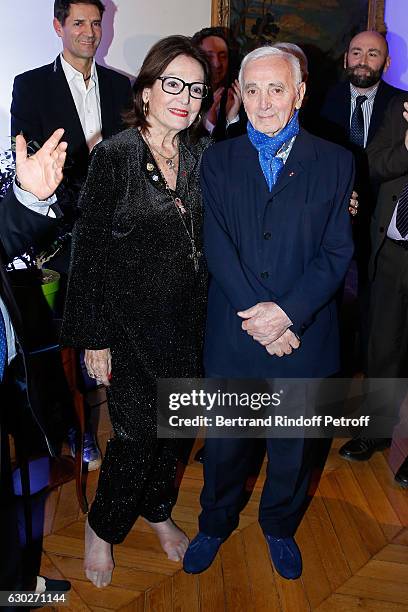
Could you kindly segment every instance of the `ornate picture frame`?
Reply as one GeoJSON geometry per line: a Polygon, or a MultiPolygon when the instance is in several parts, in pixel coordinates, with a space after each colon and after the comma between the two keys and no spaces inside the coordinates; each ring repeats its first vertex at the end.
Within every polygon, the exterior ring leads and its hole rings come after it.
{"type": "MultiPolygon", "coordinates": [[[[279,19],[282,20],[284,11],[286,33],[290,24],[290,14],[292,14],[294,26],[301,26],[302,22],[301,13],[305,13],[308,9],[307,5],[310,3],[311,19],[304,27],[309,27],[308,33],[316,39],[312,42],[318,46],[318,37],[319,25],[322,32],[324,31],[324,19],[328,13],[340,15],[342,19],[336,21],[344,23],[344,19],[350,19],[350,22],[345,24],[345,32],[347,29],[349,35],[365,28],[385,33],[386,29],[384,21],[384,8],[385,0],[360,0],[359,10],[354,9],[359,2],[355,0],[330,0],[329,2],[310,0],[212,0],[212,25],[230,27],[241,48],[246,46],[242,43],[242,21],[248,20],[252,24],[251,29],[258,27],[258,31],[262,28],[266,17],[274,22],[267,25],[261,35],[266,31],[266,40],[268,40],[268,25],[271,40],[290,40],[282,27],[283,36],[279,37],[279,19]],[[317,23],[321,19],[321,23],[312,24],[314,11],[317,23]],[[240,29],[241,41],[236,35],[240,29]]],[[[298,42],[302,42],[302,29],[296,29],[298,42]]],[[[335,42],[341,42],[333,35],[335,42]]],[[[246,25],[244,31],[247,32],[246,25]]],[[[310,44],[310,40],[305,41],[310,44]]]]}

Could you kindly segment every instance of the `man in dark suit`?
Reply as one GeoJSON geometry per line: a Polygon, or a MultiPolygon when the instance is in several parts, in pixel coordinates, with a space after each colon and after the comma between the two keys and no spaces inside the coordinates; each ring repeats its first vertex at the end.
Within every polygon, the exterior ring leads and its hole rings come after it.
{"type": "MultiPolygon", "coordinates": [[[[62,273],[63,286],[60,291],[63,300],[71,250],[70,233],[75,220],[78,195],[87,174],[89,151],[103,138],[108,138],[122,129],[122,113],[130,103],[132,95],[129,79],[119,73],[96,64],[94,57],[102,37],[102,15],[105,8],[101,0],[55,0],[53,26],[63,45],[63,51],[52,63],[16,76],[14,83],[11,111],[11,131],[12,137],[22,132],[28,142],[41,144],[58,128],[63,127],[68,145],[64,181],[57,192],[59,205],[63,213],[63,224],[58,231],[61,239],[66,238],[63,247],[47,266],[62,273]]],[[[88,470],[98,469],[101,462],[101,456],[89,422],[84,441],[84,460],[88,465],[88,470]]],[[[73,453],[75,443],[75,431],[70,431],[70,444],[73,453]]]]}
{"type": "MultiPolygon", "coordinates": [[[[368,148],[368,158],[372,179],[381,184],[371,226],[372,251],[369,270],[371,284],[370,317],[367,372],[369,378],[386,378],[395,379],[408,376],[408,320],[407,311],[408,289],[408,229],[406,221],[408,217],[408,92],[394,98],[387,109],[383,123],[368,148]]],[[[393,425],[398,421],[398,411],[407,389],[398,389],[396,384],[391,384],[382,395],[375,394],[368,407],[373,419],[371,437],[358,436],[342,447],[342,456],[347,459],[363,461],[369,459],[373,453],[390,445],[393,425]]],[[[394,479],[403,487],[408,487],[408,459],[404,460],[394,479]]]]}
{"type": "Polygon", "coordinates": [[[387,41],[382,35],[374,31],[366,31],[358,34],[352,39],[344,56],[344,65],[346,80],[338,84],[328,92],[320,115],[328,121],[323,123],[325,131],[328,126],[330,131],[324,133],[326,137],[356,151],[367,146],[374,136],[382,121],[387,106],[390,100],[401,91],[383,81],[382,76],[387,70],[391,61],[389,54],[387,41]],[[357,122],[362,112],[363,124],[357,122]],[[356,124],[363,129],[362,133],[356,129],[356,124]]]}
{"type": "MultiPolygon", "coordinates": [[[[206,258],[211,276],[205,346],[205,364],[207,376],[218,378],[323,378],[335,374],[339,367],[338,333],[335,294],[346,273],[353,251],[348,205],[353,183],[353,161],[350,153],[335,145],[312,136],[299,127],[298,114],[305,91],[298,59],[278,49],[263,46],[244,57],[239,76],[245,109],[249,119],[247,135],[215,144],[202,158],[202,182],[205,210],[204,233],[206,258]]],[[[260,520],[276,570],[286,578],[297,578],[301,573],[301,556],[293,537],[305,511],[316,446],[312,439],[274,439],[266,439],[268,458],[267,476],[260,505],[260,520]]],[[[190,573],[200,573],[211,564],[221,544],[237,526],[254,440],[207,438],[204,462],[204,486],[201,497],[200,531],[184,556],[184,570],[190,573]]]]}
{"type": "Polygon", "coordinates": [[[43,143],[55,129],[63,127],[68,147],[63,186],[58,192],[58,203],[64,211],[65,219],[72,222],[78,194],[87,173],[89,152],[97,142],[122,130],[121,114],[132,99],[129,79],[119,73],[96,64],[94,57],[101,40],[104,5],[100,0],[77,1],[55,0],[53,26],[63,45],[62,53],[50,64],[29,71],[17,76],[14,82],[11,110],[11,130],[12,138],[21,132],[29,142],[43,143]]]}
{"type": "MultiPolygon", "coordinates": [[[[20,359],[24,364],[23,369],[29,377],[30,366],[26,359],[24,332],[20,315],[4,266],[14,257],[21,254],[29,247],[44,238],[55,228],[59,211],[54,205],[55,199],[50,199],[62,178],[62,170],[65,158],[66,143],[59,143],[64,130],[57,130],[34,156],[27,158],[26,146],[23,138],[18,136],[16,146],[16,172],[17,182],[0,203],[0,403],[1,407],[0,416],[1,455],[0,468],[0,524],[2,548],[3,552],[0,559],[0,589],[5,590],[17,590],[26,589],[41,592],[45,590],[67,590],[70,585],[65,581],[53,581],[42,577],[25,576],[17,523],[18,518],[11,476],[7,422],[8,413],[16,411],[16,406],[10,405],[8,387],[11,383],[13,364],[20,359]]],[[[33,419],[45,437],[50,451],[53,447],[52,437],[37,413],[33,415],[33,419]]],[[[28,387],[31,400],[28,405],[34,412],[37,401],[35,387],[30,383],[28,387]]],[[[22,429],[28,426],[29,416],[27,413],[20,425],[22,429]]]]}
{"type": "Polygon", "coordinates": [[[376,31],[365,31],[358,34],[352,39],[344,56],[345,81],[336,85],[328,94],[322,108],[320,128],[322,137],[326,138],[344,146],[353,152],[356,162],[356,176],[355,189],[359,196],[359,213],[353,221],[353,232],[355,243],[355,256],[358,272],[358,329],[359,347],[358,354],[354,356],[355,334],[346,325],[346,313],[344,317],[343,344],[343,375],[351,375],[357,370],[365,369],[366,353],[368,337],[368,305],[369,299],[368,264],[370,252],[369,225],[376,198],[376,187],[369,179],[366,150],[382,121],[388,103],[400,90],[384,82],[381,77],[387,70],[391,62],[386,39],[376,31]]]}

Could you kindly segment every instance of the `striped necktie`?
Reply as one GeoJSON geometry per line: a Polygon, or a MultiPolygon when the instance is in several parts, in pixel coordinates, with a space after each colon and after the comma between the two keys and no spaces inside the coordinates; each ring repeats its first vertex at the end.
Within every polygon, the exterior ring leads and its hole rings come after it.
{"type": "Polygon", "coordinates": [[[367,96],[363,95],[356,97],[356,105],[352,115],[350,127],[350,142],[362,148],[364,147],[364,117],[362,108],[362,104],[367,100],[367,96]]]}
{"type": "Polygon", "coordinates": [[[403,189],[398,201],[397,209],[396,224],[397,229],[402,237],[405,238],[408,233],[408,182],[403,189]]]}
{"type": "Polygon", "coordinates": [[[5,368],[7,359],[7,347],[6,334],[4,318],[0,308],[0,382],[2,381],[5,368]]]}

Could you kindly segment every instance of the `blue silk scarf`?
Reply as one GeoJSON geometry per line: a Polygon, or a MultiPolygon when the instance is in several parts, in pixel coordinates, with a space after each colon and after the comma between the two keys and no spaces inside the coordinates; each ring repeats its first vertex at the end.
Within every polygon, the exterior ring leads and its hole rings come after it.
{"type": "Polygon", "coordinates": [[[294,115],[287,125],[275,136],[269,136],[256,130],[248,120],[247,131],[249,139],[258,152],[260,165],[264,175],[270,191],[271,191],[284,167],[284,163],[282,159],[275,156],[281,148],[299,133],[299,128],[298,111],[295,111],[294,115]]]}

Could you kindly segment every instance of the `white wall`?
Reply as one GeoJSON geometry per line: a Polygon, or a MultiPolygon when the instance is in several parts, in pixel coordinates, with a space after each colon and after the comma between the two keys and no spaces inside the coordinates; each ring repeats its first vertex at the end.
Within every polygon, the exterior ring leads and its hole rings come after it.
{"type": "MultiPolygon", "coordinates": [[[[134,76],[148,48],[158,39],[169,34],[177,33],[191,35],[197,30],[210,24],[211,0],[104,0],[107,7],[104,19],[104,37],[97,55],[99,62],[134,76]]],[[[51,62],[60,50],[60,42],[52,29],[52,18],[53,0],[0,0],[1,6],[0,58],[0,147],[9,148],[9,112],[13,79],[15,75],[26,70],[51,62]]],[[[407,0],[387,0],[385,17],[388,28],[388,38],[392,59],[392,65],[386,76],[387,82],[408,90],[408,35],[407,0]]]]}
{"type": "Polygon", "coordinates": [[[385,80],[389,83],[402,89],[408,90],[408,0],[386,0],[385,17],[388,32],[387,39],[389,44],[391,59],[391,65],[385,76],[385,80]]]}
{"type": "MultiPolygon", "coordinates": [[[[211,0],[105,0],[106,8],[103,24],[103,39],[97,55],[98,62],[133,76],[137,73],[144,55],[153,43],[164,36],[171,34],[180,34],[191,35],[199,29],[210,25],[211,0]]],[[[60,41],[52,28],[53,8],[53,0],[1,0],[0,63],[0,147],[9,148],[9,113],[13,80],[15,75],[35,67],[51,62],[61,49],[60,41]]]]}

